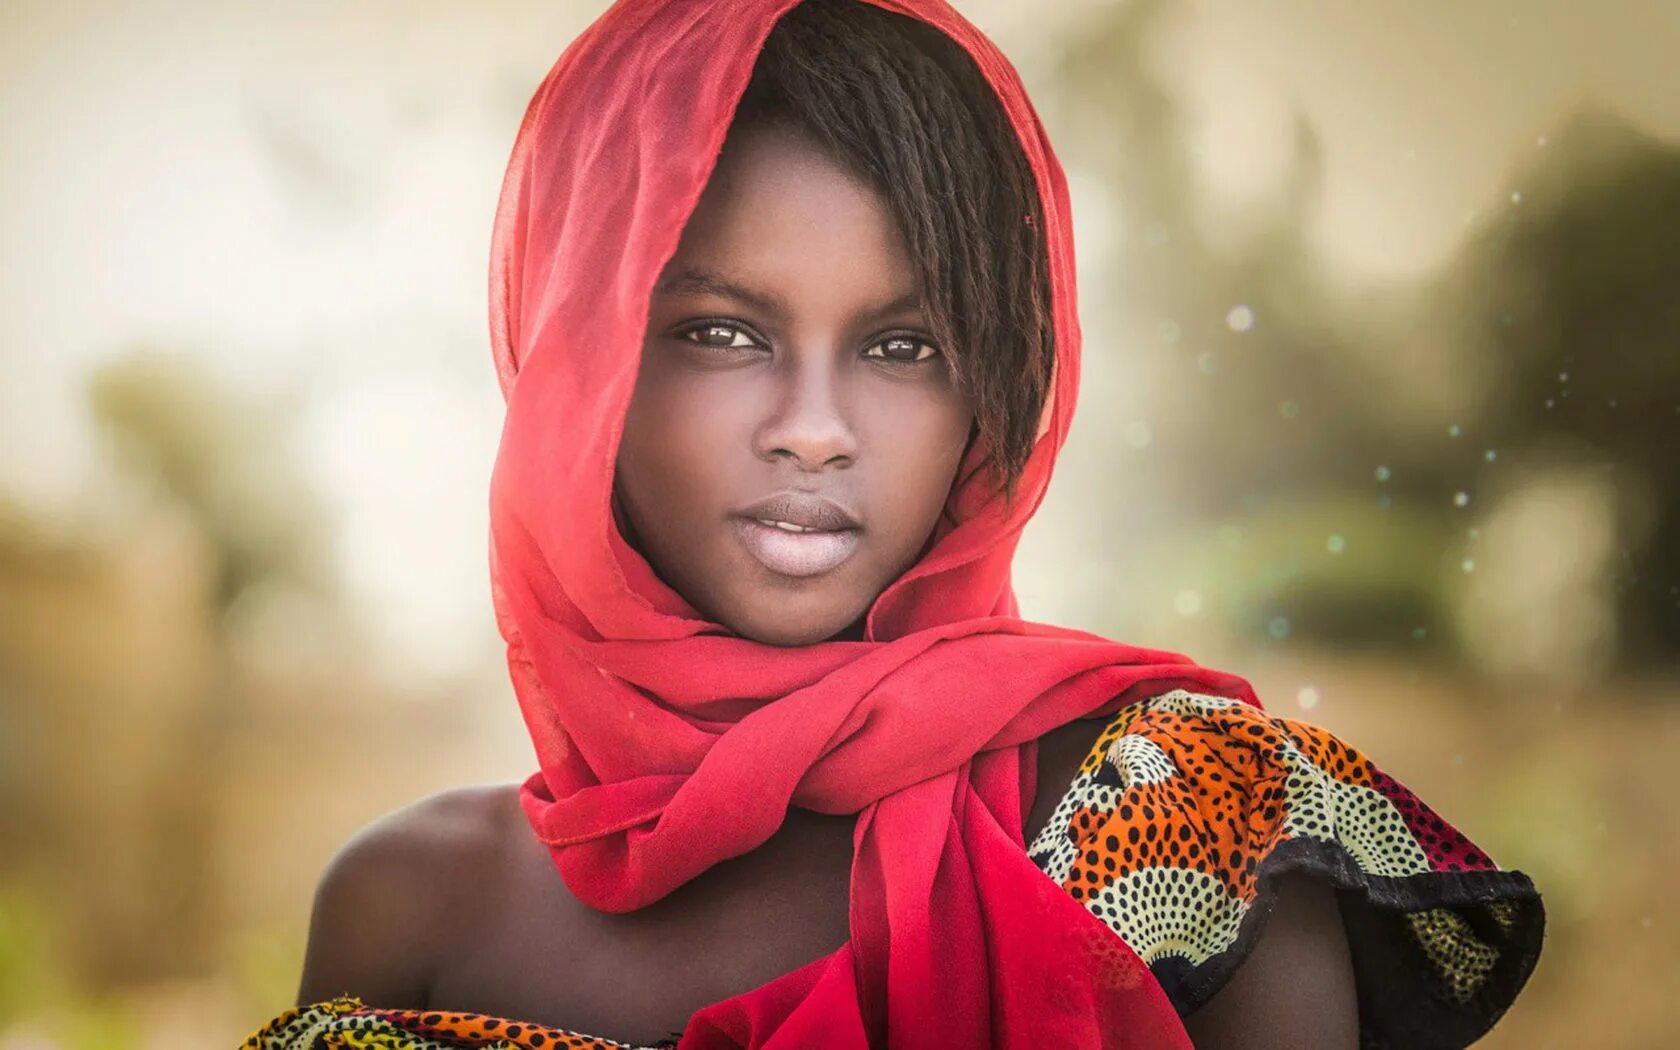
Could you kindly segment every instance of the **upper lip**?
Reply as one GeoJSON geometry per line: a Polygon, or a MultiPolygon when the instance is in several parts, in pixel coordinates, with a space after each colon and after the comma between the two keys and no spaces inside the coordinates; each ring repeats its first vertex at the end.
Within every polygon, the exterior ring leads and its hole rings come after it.
{"type": "Polygon", "coordinates": [[[765,521],[782,522],[806,528],[831,531],[861,528],[855,516],[838,504],[813,493],[794,490],[787,490],[772,494],[751,504],[739,511],[740,515],[765,521]]]}

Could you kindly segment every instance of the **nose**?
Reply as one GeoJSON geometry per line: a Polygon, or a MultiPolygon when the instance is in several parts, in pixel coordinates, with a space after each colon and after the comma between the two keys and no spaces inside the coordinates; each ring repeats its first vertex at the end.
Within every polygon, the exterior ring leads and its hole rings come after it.
{"type": "Polygon", "coordinates": [[[788,459],[803,473],[848,466],[856,459],[858,440],[847,410],[845,393],[840,377],[836,375],[831,355],[819,353],[793,353],[778,373],[772,409],[755,434],[755,451],[762,459],[788,459]]]}

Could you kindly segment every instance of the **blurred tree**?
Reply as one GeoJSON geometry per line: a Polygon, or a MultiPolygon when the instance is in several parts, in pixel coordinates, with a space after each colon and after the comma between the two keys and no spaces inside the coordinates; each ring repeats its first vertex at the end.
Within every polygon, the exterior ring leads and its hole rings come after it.
{"type": "MultiPolygon", "coordinates": [[[[1373,542],[1349,544],[1347,558],[1315,571],[1289,548],[1324,552],[1326,511],[1348,509],[1347,493],[1363,494],[1373,514],[1409,498],[1425,507],[1444,488],[1435,433],[1445,440],[1439,384],[1401,355],[1372,352],[1370,344],[1396,342],[1414,309],[1412,293],[1354,297],[1333,282],[1308,238],[1308,221],[1319,201],[1323,164],[1316,132],[1300,117],[1295,122],[1293,158],[1280,184],[1244,226],[1255,231],[1233,249],[1216,250],[1198,227],[1197,179],[1185,119],[1146,55],[1151,38],[1177,8],[1168,0],[1096,8],[1064,41],[1053,98],[1069,100],[1054,113],[1062,156],[1110,198],[1107,212],[1119,216],[1118,287],[1085,287],[1085,310],[1104,313],[1130,336],[1120,348],[1086,355],[1086,398],[1097,402],[1148,370],[1160,394],[1150,407],[1152,464],[1174,507],[1210,537],[1220,522],[1247,523],[1256,534],[1242,552],[1252,572],[1219,575],[1213,604],[1230,611],[1251,637],[1265,638],[1280,611],[1290,612],[1298,629],[1346,644],[1412,641],[1413,629],[1442,620],[1435,577],[1447,540],[1436,509],[1407,517],[1423,527],[1412,542],[1378,548],[1394,531],[1367,513],[1344,519],[1342,533],[1367,523],[1373,542]],[[1287,542],[1291,519],[1301,542],[1287,542]]],[[[1102,446],[1124,448],[1123,416],[1086,410],[1102,446]]],[[[1135,555],[1135,537],[1110,531],[1092,557],[1120,565],[1135,555]]],[[[1119,486],[1098,485],[1096,514],[1110,516],[1137,496],[1119,486]]],[[[1212,542],[1199,563],[1227,561],[1212,542]]]]}
{"type": "Polygon", "coordinates": [[[283,395],[260,402],[238,396],[216,383],[201,363],[186,356],[141,349],[98,369],[89,379],[89,400],[95,418],[131,476],[150,482],[158,496],[187,510],[217,552],[214,602],[225,613],[248,588],[278,576],[328,598],[335,591],[321,506],[287,458],[291,400],[283,395]]]}
{"type": "Polygon", "coordinates": [[[1509,206],[1496,208],[1440,281],[1443,311],[1462,319],[1466,348],[1480,366],[1478,413],[1500,447],[1596,466],[1609,474],[1618,502],[1614,582],[1622,659],[1642,663],[1680,660],[1680,250],[1680,149],[1640,132],[1612,114],[1585,110],[1566,121],[1507,187],[1509,206]]]}
{"type": "MultiPolygon", "coordinates": [[[[1323,164],[1314,130],[1298,118],[1292,161],[1278,186],[1243,222],[1254,233],[1220,250],[1199,230],[1196,170],[1184,117],[1147,55],[1153,36],[1178,9],[1170,0],[1095,7],[1060,43],[1053,116],[1062,155],[1116,216],[1118,287],[1086,286],[1084,308],[1127,336],[1119,350],[1087,354],[1085,397],[1099,402],[1144,371],[1160,394],[1148,407],[1149,469],[1203,544],[1195,564],[1219,567],[1213,606],[1228,610],[1253,638],[1307,633],[1335,644],[1453,644],[1474,552],[1480,503],[1512,461],[1566,438],[1624,476],[1617,525],[1619,612],[1623,657],[1680,655],[1680,257],[1680,162],[1675,151],[1604,116],[1569,123],[1511,198],[1441,272],[1413,282],[1359,290],[1334,281],[1306,235],[1319,198],[1323,164]],[[1213,536],[1220,524],[1241,526],[1238,556],[1254,563],[1238,574],[1213,536]],[[1393,513],[1412,534],[1404,538],[1380,519],[1393,513]]],[[[1093,538],[1092,561],[1126,566],[1136,555],[1137,536],[1113,529],[1093,538]]],[[[1084,413],[1102,448],[1124,448],[1129,421],[1120,413],[1084,413]]],[[[1526,610],[1563,624],[1584,583],[1578,574],[1547,600],[1559,608],[1526,610]]],[[[1109,518],[1137,498],[1130,486],[1097,485],[1095,514],[1109,518]]]]}
{"type": "Polygon", "coordinates": [[[227,743],[251,684],[249,668],[237,659],[239,635],[250,624],[234,613],[255,594],[280,586],[315,595],[324,616],[335,593],[320,508],[287,458],[285,400],[257,404],[212,381],[197,361],[181,356],[142,350],[113,361],[90,377],[92,415],[112,443],[114,466],[77,520],[35,520],[16,506],[0,521],[0,687],[7,695],[6,720],[24,725],[19,739],[33,741],[13,777],[0,778],[8,806],[1,853],[13,878],[30,875],[56,906],[52,924],[77,987],[100,989],[206,970],[216,950],[220,901],[213,855],[219,832],[218,785],[227,743]]]}

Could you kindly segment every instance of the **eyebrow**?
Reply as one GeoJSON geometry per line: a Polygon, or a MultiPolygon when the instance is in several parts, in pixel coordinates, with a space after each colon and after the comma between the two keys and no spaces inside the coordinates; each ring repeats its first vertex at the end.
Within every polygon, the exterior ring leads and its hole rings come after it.
{"type": "MultiPolygon", "coordinates": [[[[791,312],[783,298],[772,293],[756,289],[716,272],[689,266],[660,280],[655,287],[655,291],[668,294],[708,294],[737,301],[764,312],[784,316],[791,312]]],[[[913,290],[866,312],[870,319],[923,309],[922,297],[919,290],[913,290]]]]}

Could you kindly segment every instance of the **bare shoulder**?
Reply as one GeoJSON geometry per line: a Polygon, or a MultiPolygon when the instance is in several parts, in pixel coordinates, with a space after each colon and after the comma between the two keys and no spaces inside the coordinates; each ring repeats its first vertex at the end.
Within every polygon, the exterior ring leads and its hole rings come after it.
{"type": "Polygon", "coordinates": [[[1327,882],[1294,872],[1279,879],[1273,909],[1251,953],[1211,1000],[1185,1020],[1196,1047],[1221,1048],[1357,1047],[1360,1041],[1356,986],[1350,951],[1334,892],[1327,882]]]}
{"type": "Polygon", "coordinates": [[[372,1005],[424,1007],[433,968],[456,928],[472,922],[473,905],[508,871],[518,818],[517,783],[451,788],[397,809],[365,826],[344,843],[328,862],[317,885],[298,1000],[300,1004],[351,994],[372,1005]]]}

